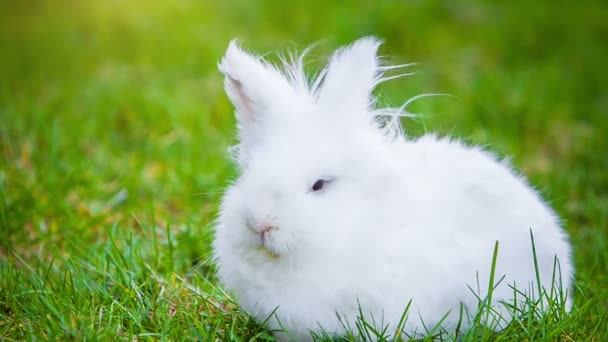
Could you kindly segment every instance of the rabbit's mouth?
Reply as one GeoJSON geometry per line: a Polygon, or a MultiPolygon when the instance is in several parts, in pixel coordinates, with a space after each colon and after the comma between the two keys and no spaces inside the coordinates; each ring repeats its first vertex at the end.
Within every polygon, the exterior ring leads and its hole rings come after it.
{"type": "Polygon", "coordinates": [[[263,248],[267,255],[274,259],[279,258],[280,254],[276,247],[277,247],[276,235],[279,228],[274,226],[268,226],[267,228],[259,232],[260,238],[260,246],[263,248]]]}
{"type": "Polygon", "coordinates": [[[281,255],[279,250],[280,242],[276,240],[276,235],[279,228],[275,226],[268,225],[257,229],[253,227],[249,226],[249,227],[255,233],[259,243],[256,249],[262,252],[267,256],[272,259],[278,259],[281,255]]]}
{"type": "Polygon", "coordinates": [[[264,253],[268,258],[272,259],[276,259],[280,258],[280,255],[276,252],[269,248],[264,245],[259,245],[257,248],[257,250],[264,253]]]}

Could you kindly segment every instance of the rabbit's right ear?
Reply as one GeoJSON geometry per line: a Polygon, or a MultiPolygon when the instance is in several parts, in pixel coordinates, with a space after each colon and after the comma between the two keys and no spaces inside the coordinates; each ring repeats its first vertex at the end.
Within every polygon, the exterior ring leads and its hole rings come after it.
{"type": "Polygon", "coordinates": [[[281,92],[285,92],[289,85],[278,70],[271,65],[265,62],[260,58],[247,53],[240,48],[235,40],[231,40],[225,55],[219,65],[219,70],[225,75],[225,90],[229,98],[235,107],[240,130],[247,130],[247,126],[258,120],[277,100],[281,98],[281,92]]]}
{"type": "Polygon", "coordinates": [[[372,92],[379,79],[379,61],[377,56],[377,52],[381,42],[372,36],[359,39],[350,45],[342,48],[333,54],[330,60],[322,87],[319,96],[319,102],[342,108],[349,106],[353,109],[367,109],[371,107],[374,101],[372,92]]]}

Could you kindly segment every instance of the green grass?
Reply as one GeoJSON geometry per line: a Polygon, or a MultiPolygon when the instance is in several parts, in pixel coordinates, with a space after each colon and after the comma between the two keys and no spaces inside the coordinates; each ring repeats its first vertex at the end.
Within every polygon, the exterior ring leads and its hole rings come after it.
{"type": "MultiPolygon", "coordinates": [[[[247,2],[175,1],[1,1],[0,5],[0,340],[136,340],[240,340],[272,336],[238,309],[217,285],[210,255],[211,229],[221,191],[236,172],[225,157],[227,147],[234,142],[234,121],[216,65],[231,38],[241,37],[245,46],[261,53],[304,47],[322,39],[311,60],[317,62],[337,46],[371,33],[386,40],[381,52],[393,63],[422,62],[417,75],[385,84],[377,91],[383,102],[395,105],[416,94],[442,92],[456,96],[421,99],[409,108],[422,116],[406,122],[408,133],[415,136],[427,130],[455,136],[509,156],[558,211],[571,237],[577,271],[574,309],[570,315],[561,314],[558,305],[544,313],[532,312],[498,335],[477,326],[463,335],[463,340],[527,340],[600,341],[608,339],[608,44],[608,5],[602,1],[554,2],[402,1],[330,3],[319,1],[286,4],[281,1],[247,2]]],[[[354,330],[379,332],[361,321],[354,330]]]]}

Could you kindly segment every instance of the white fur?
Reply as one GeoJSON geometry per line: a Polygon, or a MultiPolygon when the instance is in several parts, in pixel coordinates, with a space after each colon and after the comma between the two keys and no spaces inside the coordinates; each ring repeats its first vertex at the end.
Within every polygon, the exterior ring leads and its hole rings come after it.
{"type": "Polygon", "coordinates": [[[270,328],[279,328],[279,322],[298,341],[310,340],[310,331],[343,332],[343,322],[353,326],[360,308],[368,320],[396,326],[408,302],[412,300],[405,331],[424,332],[423,323],[430,328],[450,311],[443,327],[455,327],[461,302],[473,314],[479,303],[472,289],[482,298],[486,296],[495,241],[500,241],[495,281],[505,276],[492,295],[496,310],[508,318],[508,313],[498,301],[513,302],[512,284],[525,293],[536,283],[529,229],[534,233],[541,282],[546,288],[551,287],[555,256],[559,259],[563,291],[570,291],[573,272],[570,245],[557,217],[532,187],[505,162],[478,147],[467,146],[456,140],[427,135],[415,140],[394,134],[395,124],[383,125],[382,117],[388,110],[375,109],[372,89],[383,79],[376,52],[380,43],[372,38],[363,38],[335,53],[317,80],[308,81],[299,61],[282,70],[242,50],[232,41],[219,67],[226,77],[226,91],[237,111],[240,139],[236,158],[242,173],[224,194],[215,234],[214,249],[220,283],[235,294],[241,307],[262,322],[276,309],[276,317],[266,322],[270,328]],[[320,192],[309,191],[312,184],[319,178],[331,180],[320,192]],[[263,234],[256,232],[271,226],[271,230],[263,234]]]}

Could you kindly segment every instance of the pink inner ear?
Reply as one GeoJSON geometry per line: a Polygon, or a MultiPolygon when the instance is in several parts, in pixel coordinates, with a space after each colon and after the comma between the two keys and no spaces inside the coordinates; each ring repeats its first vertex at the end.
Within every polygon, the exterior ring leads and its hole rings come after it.
{"type": "Polygon", "coordinates": [[[250,121],[258,118],[262,115],[266,115],[265,110],[277,103],[294,96],[292,86],[278,69],[261,58],[240,49],[235,41],[232,41],[219,65],[219,69],[225,76],[225,84],[226,92],[236,109],[239,120],[250,121]]]}
{"type": "Polygon", "coordinates": [[[254,104],[250,97],[247,94],[243,85],[240,81],[235,79],[226,73],[225,76],[226,77],[225,81],[227,86],[226,89],[228,95],[235,106],[237,110],[240,119],[252,120],[255,116],[254,111],[254,104]]]}

